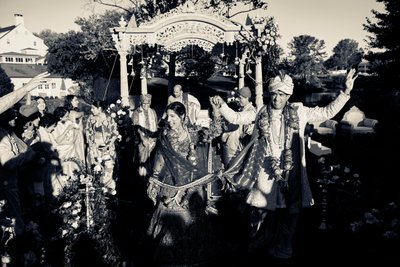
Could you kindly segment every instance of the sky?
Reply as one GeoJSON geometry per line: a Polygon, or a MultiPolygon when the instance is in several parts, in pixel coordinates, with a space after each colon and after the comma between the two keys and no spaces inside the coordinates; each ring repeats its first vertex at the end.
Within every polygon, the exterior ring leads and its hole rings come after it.
{"type": "MultiPolygon", "coordinates": [[[[288,49],[288,43],[296,36],[306,34],[325,41],[326,51],[329,56],[334,48],[340,40],[348,38],[359,42],[359,47],[367,49],[367,45],[364,41],[368,33],[363,30],[362,24],[366,22],[366,17],[372,18],[371,10],[384,11],[383,5],[375,0],[268,0],[268,8],[265,15],[274,17],[278,25],[281,38],[278,42],[287,53],[288,49]]],[[[79,28],[74,22],[77,17],[84,17],[104,11],[103,7],[88,5],[86,0],[0,0],[0,27],[4,27],[14,25],[14,14],[18,13],[23,15],[26,28],[33,32],[39,32],[46,29],[61,33],[70,30],[79,30],[79,28]]]]}

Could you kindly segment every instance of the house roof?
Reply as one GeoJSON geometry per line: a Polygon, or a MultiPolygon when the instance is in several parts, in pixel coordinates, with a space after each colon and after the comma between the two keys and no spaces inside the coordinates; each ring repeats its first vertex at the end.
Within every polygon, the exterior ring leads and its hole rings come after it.
{"type": "MultiPolygon", "coordinates": [[[[0,64],[0,66],[5,72],[9,78],[32,78],[38,75],[39,74],[47,71],[47,67],[42,65],[28,64],[14,64],[6,63],[4,64],[0,64]]],[[[48,77],[51,78],[61,78],[61,76],[59,75],[52,74],[48,77]]]]}
{"type": "Polygon", "coordinates": [[[13,29],[17,27],[14,25],[11,26],[0,28],[0,39],[9,32],[13,30],[13,29]]]}
{"type": "Polygon", "coordinates": [[[21,51],[26,50],[37,50],[39,49],[28,47],[27,48],[21,49],[21,51]]]}
{"type": "Polygon", "coordinates": [[[11,51],[9,52],[0,53],[0,56],[8,56],[6,55],[13,56],[34,56],[39,57],[39,55],[31,54],[20,53],[11,51]]]}

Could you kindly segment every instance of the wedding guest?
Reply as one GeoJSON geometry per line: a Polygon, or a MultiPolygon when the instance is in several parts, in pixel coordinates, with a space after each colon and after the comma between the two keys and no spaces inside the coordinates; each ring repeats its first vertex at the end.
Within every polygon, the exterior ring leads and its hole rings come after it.
{"type": "Polygon", "coordinates": [[[181,102],[185,107],[187,111],[187,118],[186,118],[190,124],[195,125],[198,119],[201,108],[201,105],[197,98],[190,94],[186,92],[183,92],[182,85],[178,84],[173,87],[173,93],[168,98],[167,105],[171,104],[173,102],[181,102]]]}
{"type": "Polygon", "coordinates": [[[229,107],[220,96],[215,96],[210,99],[210,102],[213,109],[214,116],[222,116],[225,121],[224,130],[221,137],[222,147],[222,155],[225,168],[228,168],[231,160],[236,157],[246,144],[246,137],[252,136],[253,126],[257,110],[251,102],[251,91],[249,87],[243,87],[237,91],[237,101],[240,107],[238,111],[236,111],[229,107]]]}
{"type": "Polygon", "coordinates": [[[36,156],[34,151],[17,136],[13,130],[16,125],[17,113],[14,109],[9,109],[0,115],[0,200],[5,199],[6,203],[4,207],[5,215],[9,217],[15,218],[16,223],[15,226],[15,232],[18,236],[22,234],[24,227],[24,222],[22,212],[18,185],[19,181],[19,171],[24,168],[24,166],[34,160],[36,156]]]}
{"type": "Polygon", "coordinates": [[[157,125],[158,121],[157,115],[154,109],[150,107],[151,103],[152,96],[150,94],[140,95],[140,106],[132,112],[132,122],[136,149],[134,157],[134,162],[139,164],[139,175],[147,178],[149,170],[152,165],[151,160],[151,154],[155,146],[156,142],[157,131],[158,131],[157,125]]]}
{"type": "Polygon", "coordinates": [[[91,113],[88,118],[85,132],[87,143],[87,160],[89,167],[95,171],[100,173],[101,181],[110,194],[115,194],[116,187],[114,169],[116,158],[116,154],[115,143],[119,136],[117,125],[112,117],[105,113],[101,104],[94,104],[91,108],[91,113]]]}

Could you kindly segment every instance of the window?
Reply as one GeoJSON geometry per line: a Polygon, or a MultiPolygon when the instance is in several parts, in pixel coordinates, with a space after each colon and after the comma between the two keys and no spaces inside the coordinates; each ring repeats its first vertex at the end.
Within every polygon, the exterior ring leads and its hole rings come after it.
{"type": "Polygon", "coordinates": [[[52,89],[56,89],[56,83],[51,83],[52,89]]]}
{"type": "Polygon", "coordinates": [[[33,62],[33,59],[31,58],[25,58],[25,62],[33,62]]]}
{"type": "Polygon", "coordinates": [[[50,88],[49,84],[45,84],[45,89],[49,89],[50,88]]]}
{"type": "Polygon", "coordinates": [[[5,58],[6,62],[14,62],[14,59],[11,57],[7,57],[5,58]]]}
{"type": "Polygon", "coordinates": [[[23,62],[23,58],[16,58],[16,62],[21,62],[22,63],[23,62]]]}
{"type": "Polygon", "coordinates": [[[38,88],[39,89],[43,89],[43,85],[42,84],[38,85],[37,89],[38,88]]]}
{"type": "Polygon", "coordinates": [[[33,43],[34,46],[37,46],[37,42],[35,40],[33,43]]]}

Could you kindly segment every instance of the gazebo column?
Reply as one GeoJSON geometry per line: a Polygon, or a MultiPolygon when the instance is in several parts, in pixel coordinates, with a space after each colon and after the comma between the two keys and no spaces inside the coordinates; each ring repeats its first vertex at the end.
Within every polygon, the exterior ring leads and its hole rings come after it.
{"type": "Polygon", "coordinates": [[[263,80],[262,73],[262,58],[261,56],[257,56],[256,58],[255,75],[256,84],[255,85],[255,91],[256,97],[255,102],[257,110],[261,110],[260,109],[263,105],[263,83],[262,78],[263,80]]]}
{"type": "Polygon", "coordinates": [[[241,59],[239,61],[239,74],[238,89],[239,89],[245,86],[244,80],[245,78],[245,65],[247,57],[248,49],[246,49],[242,55],[241,59]]]}
{"type": "Polygon", "coordinates": [[[239,89],[243,87],[244,87],[244,82],[245,74],[244,70],[245,64],[245,60],[242,58],[239,62],[239,74],[238,89],[239,89]]]}
{"type": "Polygon", "coordinates": [[[118,51],[118,52],[120,56],[120,91],[121,99],[123,106],[129,106],[129,92],[128,81],[127,62],[127,57],[128,53],[124,50],[123,50],[118,51]]]}
{"type": "Polygon", "coordinates": [[[141,94],[143,95],[148,93],[147,86],[147,75],[146,66],[143,65],[141,69],[141,77],[140,75],[141,83],[141,94]]]}

